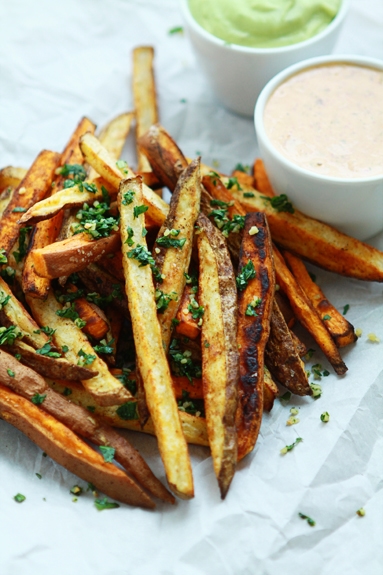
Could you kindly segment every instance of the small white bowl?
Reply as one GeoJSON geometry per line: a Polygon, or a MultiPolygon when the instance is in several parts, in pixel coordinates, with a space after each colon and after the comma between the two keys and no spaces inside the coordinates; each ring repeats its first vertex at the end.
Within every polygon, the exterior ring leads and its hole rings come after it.
{"type": "Polygon", "coordinates": [[[254,115],[255,127],[260,153],[272,185],[277,194],[286,194],[297,209],[314,218],[325,222],[345,233],[358,239],[364,240],[383,230],[383,174],[364,178],[347,178],[327,176],[310,171],[299,166],[277,151],[267,134],[264,125],[264,111],[269,98],[276,89],[290,77],[307,69],[326,64],[354,64],[383,71],[383,61],[365,57],[336,55],[338,56],[325,56],[306,60],[290,67],[277,75],[265,86],[257,101],[254,115]]]}
{"type": "MultiPolygon", "coordinates": [[[[262,89],[269,80],[279,72],[289,66],[304,59],[331,53],[336,41],[348,9],[349,0],[343,0],[339,10],[332,22],[322,31],[305,41],[278,48],[251,48],[228,43],[208,32],[198,24],[190,12],[188,0],[181,0],[181,5],[186,31],[189,37],[199,64],[217,99],[226,107],[232,111],[241,115],[252,116],[257,98],[262,89]]],[[[236,10],[234,1],[232,10],[236,10]]]]}

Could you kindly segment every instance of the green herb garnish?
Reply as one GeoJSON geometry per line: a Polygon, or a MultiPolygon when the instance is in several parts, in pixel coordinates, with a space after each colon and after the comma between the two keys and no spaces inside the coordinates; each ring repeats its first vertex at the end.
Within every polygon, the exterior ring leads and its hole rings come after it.
{"type": "Polygon", "coordinates": [[[310,517],[299,512],[298,514],[300,518],[306,520],[308,524],[312,527],[316,525],[316,522],[311,518],[310,517]]]}
{"type": "Polygon", "coordinates": [[[81,348],[77,354],[80,359],[78,361],[77,365],[81,366],[82,367],[87,365],[91,365],[96,358],[96,355],[89,354],[85,353],[81,348]]]}
{"type": "Polygon", "coordinates": [[[12,325],[8,327],[0,327],[0,345],[13,345],[16,338],[22,337],[22,333],[18,331],[15,330],[19,329],[14,325],[12,325]]]}
{"type": "Polygon", "coordinates": [[[26,237],[28,233],[32,230],[32,226],[26,226],[28,227],[24,227],[20,228],[19,233],[19,250],[14,252],[13,253],[14,256],[17,263],[20,263],[25,256],[27,252],[27,248],[26,237]]]}
{"type": "Polygon", "coordinates": [[[46,394],[41,395],[37,393],[31,398],[32,403],[36,405],[41,405],[44,401],[46,397],[46,394]]]}
{"type": "Polygon", "coordinates": [[[157,238],[156,243],[161,246],[167,248],[175,248],[182,249],[186,241],[186,238],[178,239],[173,238],[168,236],[163,236],[159,238],[157,238]]]}
{"type": "Polygon", "coordinates": [[[350,305],[348,304],[346,304],[343,308],[343,315],[346,315],[349,309],[350,309],[350,305]]]}
{"type": "Polygon", "coordinates": [[[117,415],[123,420],[137,420],[138,418],[137,408],[137,404],[138,403],[130,401],[132,402],[127,402],[119,406],[116,411],[117,415]]]}
{"type": "Polygon", "coordinates": [[[128,205],[132,203],[135,195],[135,191],[131,190],[129,190],[123,194],[122,204],[124,205],[128,205]]]}
{"type": "Polygon", "coordinates": [[[15,372],[10,369],[7,369],[7,372],[10,377],[14,378],[15,376],[15,372]]]}
{"type": "Polygon", "coordinates": [[[117,503],[109,501],[106,497],[98,499],[95,499],[94,503],[97,509],[97,510],[102,511],[102,510],[118,508],[121,506],[117,503]]]}
{"type": "Polygon", "coordinates": [[[83,204],[83,208],[77,212],[76,217],[80,222],[73,225],[73,234],[83,233],[87,233],[95,239],[109,236],[114,232],[118,231],[119,227],[119,216],[116,217],[108,215],[109,207],[107,203],[95,201],[92,207],[85,203],[83,204]]]}
{"type": "Polygon", "coordinates": [[[109,446],[105,446],[101,445],[99,448],[105,462],[111,463],[113,461],[115,453],[115,448],[109,446]]]}
{"type": "Polygon", "coordinates": [[[241,291],[242,291],[247,287],[249,280],[250,280],[256,277],[256,273],[253,262],[249,259],[248,263],[243,266],[240,273],[238,275],[236,279],[237,288],[241,291]]]}
{"type": "Polygon", "coordinates": [[[290,451],[294,449],[295,446],[299,443],[303,441],[303,439],[299,437],[292,443],[293,444],[287,445],[281,449],[280,453],[283,455],[290,451]]]}
{"type": "Polygon", "coordinates": [[[263,199],[271,204],[272,207],[278,212],[283,212],[294,213],[294,209],[292,204],[286,194],[281,194],[281,195],[270,197],[266,196],[262,196],[263,199]]]}
{"type": "Polygon", "coordinates": [[[26,497],[22,494],[19,493],[14,496],[14,500],[19,503],[21,503],[25,501],[26,499],[26,497]]]}

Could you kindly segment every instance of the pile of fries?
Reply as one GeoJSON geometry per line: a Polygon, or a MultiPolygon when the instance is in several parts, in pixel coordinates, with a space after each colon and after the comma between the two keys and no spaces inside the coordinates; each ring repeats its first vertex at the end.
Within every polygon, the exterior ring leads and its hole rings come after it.
{"type": "Polygon", "coordinates": [[[290,329],[298,320],[313,337],[339,376],[347,371],[338,349],[357,341],[353,326],[336,310],[310,276],[303,259],[339,274],[368,281],[383,281],[383,253],[295,210],[286,196],[274,196],[261,160],[255,162],[253,175],[240,170],[225,176],[200,163],[200,157],[189,161],[158,121],[153,70],[153,48],[140,46],[133,53],[135,111],[117,116],[95,137],[96,126],[86,117],[79,122],[62,154],[43,150],[28,170],[8,166],[0,171],[0,416],[26,434],[52,458],[108,496],[127,504],[155,508],[153,497],[169,503],[195,496],[188,443],[209,446],[221,496],[226,496],[238,462],[254,449],[264,410],[271,410],[279,383],[296,395],[313,395],[302,358],[308,350],[290,329]],[[167,479],[168,489],[155,477],[141,456],[115,428],[143,431],[156,436],[167,479]],[[138,167],[135,172],[120,157],[133,121],[136,125],[138,167]],[[161,189],[166,187],[172,192],[170,206],[162,200],[161,189]],[[100,448],[93,450],[84,438],[100,448]]]}

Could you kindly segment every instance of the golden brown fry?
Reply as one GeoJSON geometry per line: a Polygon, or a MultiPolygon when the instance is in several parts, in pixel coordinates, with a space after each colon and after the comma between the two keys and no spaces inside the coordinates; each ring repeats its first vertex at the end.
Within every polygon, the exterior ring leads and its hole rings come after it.
{"type": "Polygon", "coordinates": [[[167,351],[169,346],[173,328],[173,320],[177,313],[186,282],[185,274],[189,268],[193,244],[194,226],[199,213],[201,192],[199,160],[194,160],[181,175],[172,196],[168,215],[160,231],[156,241],[153,255],[162,277],[160,282],[156,281],[156,293],[162,293],[172,296],[165,310],[161,311],[158,318],[162,335],[164,349],[167,351]],[[162,247],[159,242],[166,241],[184,242],[181,247],[162,247]],[[171,236],[173,231],[179,235],[171,236]]]}
{"type": "Polygon", "coordinates": [[[183,435],[172,385],[169,367],[163,347],[160,327],[158,321],[151,267],[135,257],[137,248],[147,255],[146,241],[142,232],[145,227],[144,213],[134,216],[134,210],[143,204],[142,186],[139,179],[132,179],[121,183],[118,201],[121,218],[121,239],[123,247],[123,263],[126,280],[126,288],[137,355],[137,366],[144,382],[147,403],[155,428],[160,452],[164,465],[169,485],[173,492],[183,498],[191,498],[194,494],[192,474],[186,441],[183,435]],[[133,240],[134,244],[127,250],[128,242],[133,240]],[[133,231],[128,236],[128,227],[133,231]]]}
{"type": "Polygon", "coordinates": [[[193,295],[192,286],[186,285],[183,292],[180,303],[176,318],[179,323],[176,325],[175,330],[177,334],[185,336],[192,340],[197,339],[200,335],[201,330],[197,319],[193,319],[192,315],[188,308],[190,301],[190,297],[193,295]]]}
{"type": "Polygon", "coordinates": [[[286,265],[278,249],[274,247],[274,255],[276,275],[277,282],[289,299],[292,308],[296,316],[302,324],[310,333],[326,356],[338,375],[342,375],[348,370],[342,359],[336,346],[329,333],[323,324],[319,316],[309,301],[286,265]]]}
{"type": "Polygon", "coordinates": [[[104,255],[118,251],[120,248],[120,235],[117,233],[113,233],[109,236],[95,240],[87,233],[79,233],[79,234],[30,252],[32,260],[36,273],[41,276],[50,279],[62,276],[68,276],[72,273],[77,272],[85,268],[91,263],[95,262],[104,255]]]}
{"type": "MultiPolygon", "coordinates": [[[[67,393],[67,389],[71,389],[70,400],[75,403],[86,407],[90,406],[93,412],[100,417],[107,423],[115,427],[137,431],[141,431],[151,435],[155,435],[155,431],[152,419],[150,417],[142,429],[137,416],[133,410],[133,415],[125,410],[123,406],[112,406],[106,407],[100,406],[96,403],[91,395],[82,387],[71,382],[61,382],[56,380],[55,382],[50,381],[49,384],[53,389],[61,393],[67,393]]],[[[205,446],[209,445],[206,428],[206,423],[204,418],[195,416],[180,410],[179,415],[184,435],[188,443],[205,446]]]]}
{"type": "Polygon", "coordinates": [[[368,281],[383,282],[383,252],[356,239],[352,238],[317,220],[311,218],[296,210],[292,213],[277,210],[273,208],[269,201],[264,199],[264,195],[252,189],[253,197],[245,197],[246,189],[240,190],[232,188],[232,192],[236,199],[240,201],[247,211],[262,211],[266,213],[273,240],[282,247],[323,268],[345,276],[368,281]]]}
{"type": "Polygon", "coordinates": [[[53,295],[49,293],[46,302],[35,298],[26,298],[34,316],[40,325],[48,326],[56,330],[54,334],[54,340],[61,349],[67,347],[66,358],[69,362],[77,365],[84,356],[94,356],[94,360],[88,364],[98,375],[86,380],[82,380],[84,387],[94,396],[96,401],[102,405],[115,405],[123,403],[132,399],[131,393],[115,378],[111,375],[105,362],[99,358],[85,335],[75,324],[71,319],[58,316],[57,313],[62,311],[62,306],[58,303],[53,295]]]}
{"type": "Polygon", "coordinates": [[[152,169],[158,179],[172,191],[175,189],[179,176],[183,170],[187,167],[188,162],[175,142],[161,125],[157,124],[151,126],[149,130],[139,138],[138,143],[139,147],[148,159],[152,169]]]}
{"type": "Polygon", "coordinates": [[[278,394],[278,388],[274,381],[270,372],[268,368],[264,364],[264,376],[263,399],[263,410],[269,412],[270,412],[273,406],[274,401],[278,394]]]}
{"type": "MultiPolygon", "coordinates": [[[[39,249],[53,243],[58,237],[63,220],[64,212],[62,211],[47,221],[39,222],[36,226],[29,245],[29,250],[39,249]]],[[[32,297],[45,299],[50,287],[50,280],[39,276],[36,272],[31,254],[29,253],[25,259],[22,280],[22,287],[23,291],[32,297]]],[[[62,154],[60,163],[62,167],[67,164],[83,164],[83,159],[79,145],[79,140],[82,135],[88,131],[94,132],[95,126],[89,119],[83,118],[76,128],[62,154]]],[[[58,192],[64,186],[65,177],[58,173],[52,183],[52,195],[58,192]]]]}
{"type": "MultiPolygon", "coordinates": [[[[141,46],[133,49],[133,93],[136,117],[136,136],[137,140],[154,124],[158,122],[158,114],[153,66],[154,51],[153,47],[147,46],[141,46]]],[[[147,159],[137,145],[138,171],[150,171],[150,165],[147,159]]]]}
{"type": "Polygon", "coordinates": [[[237,292],[233,267],[222,235],[204,215],[200,214],[197,223],[199,228],[198,241],[198,250],[200,270],[199,283],[199,303],[204,309],[203,323],[201,331],[202,351],[202,371],[207,427],[214,468],[222,498],[226,495],[234,475],[237,457],[237,441],[235,420],[239,371],[238,358],[238,349],[236,344],[237,326],[237,292]]]}
{"type": "Polygon", "coordinates": [[[10,187],[6,187],[0,194],[0,218],[2,217],[4,212],[11,200],[14,192],[14,188],[10,187]]]}
{"type": "Polygon", "coordinates": [[[0,191],[2,191],[9,187],[12,188],[16,188],[20,184],[21,180],[26,176],[27,170],[23,168],[21,168],[10,166],[8,166],[0,170],[0,191]]]}
{"type": "Polygon", "coordinates": [[[19,233],[19,225],[20,213],[26,210],[45,196],[49,189],[56,169],[60,159],[60,154],[45,150],[39,154],[23,179],[13,193],[12,198],[4,212],[1,220],[0,233],[0,248],[4,250],[5,255],[9,255],[10,250],[17,240],[19,233]]]}
{"type": "Polygon", "coordinates": [[[0,416],[6,421],[24,433],[55,461],[85,481],[93,483],[97,488],[108,496],[130,505],[136,505],[148,508],[155,508],[154,504],[138,485],[123,472],[111,463],[105,462],[102,456],[98,454],[68,428],[28,400],[17,395],[2,385],[0,385],[0,416]]]}
{"type": "Polygon", "coordinates": [[[275,281],[271,239],[265,215],[259,211],[246,216],[240,255],[240,261],[238,275],[246,268],[252,267],[255,276],[244,286],[239,286],[238,303],[238,333],[237,338],[239,353],[239,366],[240,371],[236,422],[238,437],[238,460],[240,460],[253,450],[257,439],[262,419],[263,405],[264,375],[264,353],[270,330],[270,321],[273,304],[275,281]]]}
{"type": "Polygon", "coordinates": [[[325,326],[334,340],[338,348],[354,343],[357,339],[354,328],[346,319],[327,299],[319,286],[311,278],[303,262],[298,258],[289,252],[283,250],[283,256],[295,278],[298,283],[323,321],[325,326]]]}
{"type": "Polygon", "coordinates": [[[293,393],[299,395],[312,395],[312,391],[309,384],[304,364],[298,353],[290,331],[280,310],[274,299],[273,309],[270,326],[270,334],[265,351],[265,362],[273,378],[284,386],[293,393]]]}
{"type": "MultiPolygon", "coordinates": [[[[90,134],[85,134],[81,139],[81,149],[85,159],[111,186],[118,189],[121,181],[125,178],[130,178],[134,177],[134,173],[126,166],[120,170],[116,165],[115,161],[94,135],[90,134]]],[[[160,227],[164,222],[168,212],[169,207],[158,195],[145,185],[143,185],[143,203],[149,208],[147,214],[152,223],[160,227]]]]}

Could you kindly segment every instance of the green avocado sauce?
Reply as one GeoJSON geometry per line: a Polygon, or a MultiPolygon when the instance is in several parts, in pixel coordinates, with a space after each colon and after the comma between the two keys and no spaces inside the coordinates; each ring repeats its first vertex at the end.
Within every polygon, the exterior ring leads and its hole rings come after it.
{"type": "Polygon", "coordinates": [[[316,35],[328,26],[337,14],[342,0],[189,0],[190,11],[195,19],[206,31],[228,43],[249,47],[266,48],[274,48],[294,44],[308,39],[316,35]]]}

